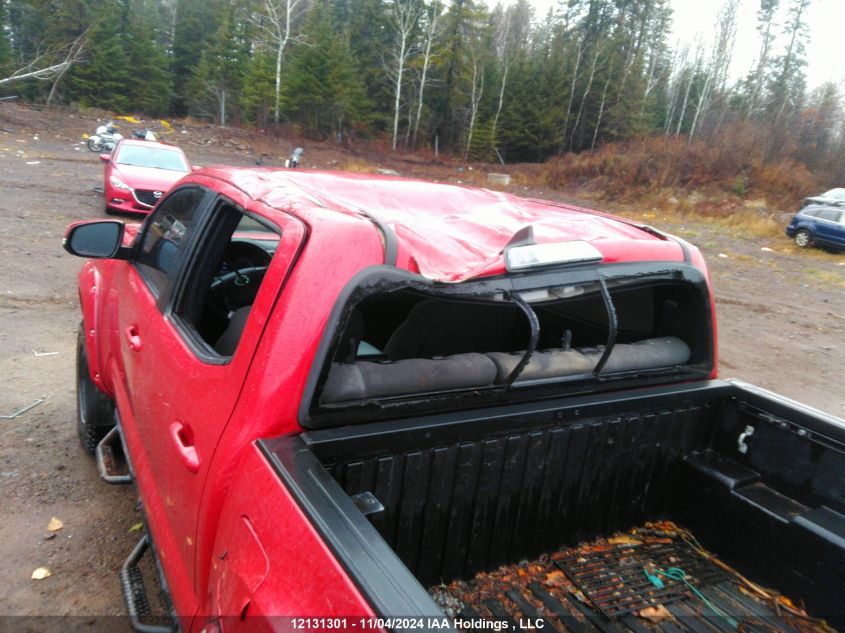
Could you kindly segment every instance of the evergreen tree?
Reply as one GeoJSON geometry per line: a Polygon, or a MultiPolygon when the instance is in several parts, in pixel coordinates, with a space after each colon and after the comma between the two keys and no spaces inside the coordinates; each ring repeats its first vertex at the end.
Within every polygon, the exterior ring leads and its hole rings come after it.
{"type": "Polygon", "coordinates": [[[356,125],[365,127],[368,123],[366,112],[369,103],[349,41],[345,35],[338,33],[333,29],[331,11],[319,0],[311,9],[303,29],[308,46],[299,47],[294,54],[283,91],[283,99],[286,111],[294,119],[304,124],[306,131],[319,137],[334,134],[337,139],[345,136],[348,130],[356,125]]]}
{"type": "Polygon", "coordinates": [[[5,0],[0,0],[0,77],[5,77],[9,70],[11,63],[11,46],[8,37],[8,20],[5,0]]]}
{"type": "MultiPolygon", "coordinates": [[[[263,127],[272,121],[275,102],[275,61],[273,53],[267,50],[261,50],[253,55],[249,63],[241,100],[245,120],[263,127]]],[[[284,102],[279,104],[284,111],[284,102]]]]}
{"type": "Polygon", "coordinates": [[[128,24],[128,4],[119,0],[102,0],[100,19],[87,31],[86,42],[86,58],[85,63],[77,65],[72,69],[68,81],[68,96],[70,100],[76,101],[85,106],[93,106],[123,112],[131,111],[131,100],[129,94],[134,79],[129,67],[129,57],[126,47],[126,32],[128,24]]]}
{"type": "Polygon", "coordinates": [[[774,115],[779,119],[786,113],[792,112],[798,109],[802,103],[805,89],[805,41],[807,36],[806,13],[810,4],[810,0],[792,0],[788,12],[787,22],[784,27],[784,34],[787,38],[788,44],[782,55],[777,58],[775,65],[776,69],[769,86],[770,94],[769,113],[774,115]]]}
{"type": "Polygon", "coordinates": [[[332,5],[339,4],[338,9],[332,11],[332,22],[333,28],[344,33],[358,69],[358,75],[363,86],[369,102],[375,106],[369,122],[381,130],[388,130],[391,121],[392,89],[384,69],[391,61],[388,51],[393,47],[392,30],[388,23],[388,8],[385,0],[346,0],[339,3],[331,2],[332,5]],[[340,18],[345,14],[345,19],[340,18]]]}
{"type": "MultiPolygon", "coordinates": [[[[222,14],[228,5],[219,0],[176,0],[174,20],[171,68],[174,85],[172,102],[175,114],[185,114],[188,110],[188,88],[196,72],[204,51],[209,45],[211,38],[219,31],[222,14]]],[[[203,69],[205,73],[209,69],[203,69]]]]}
{"type": "Polygon", "coordinates": [[[162,116],[169,113],[171,95],[173,87],[166,50],[161,42],[165,40],[165,27],[161,22],[161,17],[153,3],[135,0],[128,21],[126,43],[129,67],[134,80],[127,88],[131,96],[131,108],[155,116],[162,116]]]}
{"type": "Polygon", "coordinates": [[[237,6],[231,4],[223,17],[220,25],[200,59],[195,72],[188,86],[188,93],[190,112],[198,116],[211,118],[225,126],[230,119],[237,119],[241,91],[248,64],[247,48],[249,40],[245,35],[246,22],[239,18],[237,6]]]}

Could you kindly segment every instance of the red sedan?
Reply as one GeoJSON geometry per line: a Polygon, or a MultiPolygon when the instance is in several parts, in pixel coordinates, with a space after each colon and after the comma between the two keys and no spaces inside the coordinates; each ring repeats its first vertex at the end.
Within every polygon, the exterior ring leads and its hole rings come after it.
{"type": "Polygon", "coordinates": [[[106,213],[126,212],[146,214],[171,187],[187,173],[191,171],[191,167],[183,151],[177,147],[144,140],[123,139],[115,148],[111,154],[101,154],[100,158],[106,163],[104,188],[106,213]]]}

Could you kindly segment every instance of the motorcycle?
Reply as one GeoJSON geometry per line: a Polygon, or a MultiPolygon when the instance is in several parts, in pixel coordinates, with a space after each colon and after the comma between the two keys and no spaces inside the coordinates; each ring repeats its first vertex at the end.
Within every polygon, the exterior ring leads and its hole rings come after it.
{"type": "Polygon", "coordinates": [[[156,134],[150,129],[144,129],[140,130],[132,130],[132,138],[137,140],[158,141],[156,134]]]}
{"type": "Polygon", "coordinates": [[[303,148],[297,147],[293,152],[289,158],[285,162],[285,168],[294,168],[298,167],[301,157],[304,152],[303,148]]]}
{"type": "Polygon", "coordinates": [[[111,152],[119,141],[123,139],[123,136],[117,132],[117,127],[111,121],[98,127],[95,134],[89,137],[87,141],[87,146],[90,151],[98,153],[104,150],[111,152]]]}

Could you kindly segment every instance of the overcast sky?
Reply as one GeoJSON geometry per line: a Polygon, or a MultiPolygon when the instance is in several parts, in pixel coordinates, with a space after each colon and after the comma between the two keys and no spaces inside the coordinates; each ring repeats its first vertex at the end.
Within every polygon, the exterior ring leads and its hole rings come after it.
{"type": "MultiPolygon", "coordinates": [[[[845,51],[843,47],[843,28],[845,24],[845,0],[812,0],[806,18],[809,30],[806,52],[808,85],[813,88],[830,79],[845,89],[845,51]]],[[[674,33],[670,45],[674,46],[678,41],[689,43],[692,49],[699,34],[708,42],[714,37],[716,16],[724,0],[672,0],[674,33]]],[[[743,76],[752,66],[759,48],[759,41],[756,29],[756,12],[759,8],[759,0],[740,0],[738,19],[738,30],[731,71],[734,77],[743,76]]],[[[538,17],[543,17],[550,7],[556,5],[556,0],[528,0],[535,6],[538,17]]],[[[780,25],[784,22],[786,9],[791,0],[781,0],[780,25]]],[[[781,38],[775,46],[783,45],[785,38],[781,38]]]]}

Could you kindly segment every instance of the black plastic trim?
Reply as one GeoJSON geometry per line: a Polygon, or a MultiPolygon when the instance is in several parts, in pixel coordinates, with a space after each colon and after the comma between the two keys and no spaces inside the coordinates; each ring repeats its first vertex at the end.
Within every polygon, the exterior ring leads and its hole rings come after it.
{"type": "Polygon", "coordinates": [[[131,472],[124,475],[113,475],[109,473],[106,465],[105,454],[105,447],[120,441],[125,455],[125,448],[123,442],[120,426],[115,424],[100,441],[97,446],[95,452],[96,462],[100,478],[105,482],[114,485],[124,485],[132,483],[133,479],[131,472]]]}
{"type": "Polygon", "coordinates": [[[539,339],[539,320],[536,313],[524,299],[518,294],[510,294],[510,298],[523,312],[529,321],[530,327],[530,339],[525,353],[506,379],[505,386],[510,387],[527,365],[536,350],[539,339]]]}
{"type": "MultiPolygon", "coordinates": [[[[648,280],[683,280],[693,285],[709,306],[711,299],[704,274],[695,266],[674,262],[636,262],[596,266],[592,263],[489,277],[452,284],[440,283],[392,266],[377,265],[364,268],[352,277],[340,292],[331,311],[307,378],[298,412],[298,421],[303,428],[312,429],[345,423],[353,419],[388,418],[396,407],[402,407],[411,415],[423,409],[432,410],[438,407],[438,399],[450,399],[439,408],[447,410],[488,405],[507,399],[533,400],[569,394],[587,393],[618,388],[621,380],[628,387],[650,386],[667,382],[701,380],[712,372],[714,342],[711,335],[705,343],[706,364],[637,372],[633,377],[624,373],[593,376],[593,381],[585,381],[586,375],[561,380],[527,381],[521,382],[518,389],[499,386],[475,390],[470,394],[457,394],[466,401],[457,404],[453,394],[417,394],[405,399],[397,399],[387,409],[369,401],[359,406],[338,407],[343,413],[318,406],[317,399],[320,388],[327,378],[331,355],[352,308],[369,294],[386,290],[413,289],[436,296],[478,298],[501,292],[509,294],[557,285],[607,281],[626,278],[648,280]],[[419,408],[409,404],[415,401],[421,401],[419,408]]],[[[704,313],[708,333],[713,331],[710,309],[704,313]]]]}
{"type": "Polygon", "coordinates": [[[395,266],[397,261],[398,251],[398,240],[393,230],[378,218],[372,215],[363,209],[357,208],[356,211],[360,213],[370,221],[376,227],[383,237],[384,243],[384,265],[391,266],[395,266]]]}
{"type": "Polygon", "coordinates": [[[598,377],[610,356],[616,341],[618,329],[618,318],[615,306],[604,278],[599,279],[603,302],[608,315],[609,327],[608,337],[605,349],[598,361],[593,371],[593,376],[598,377]]]}
{"type": "Polygon", "coordinates": [[[557,425],[562,421],[572,421],[617,415],[621,412],[641,408],[669,410],[681,406],[691,406],[720,400],[730,396],[732,385],[719,379],[696,382],[626,390],[609,393],[559,398],[530,403],[509,404],[473,410],[434,414],[407,419],[394,419],[305,432],[299,436],[320,461],[333,461],[352,456],[359,457],[378,454],[397,447],[422,446],[430,443],[432,437],[441,443],[458,441],[473,435],[492,436],[498,433],[518,433],[548,426],[552,417],[557,425]]]}
{"type": "Polygon", "coordinates": [[[736,380],[729,380],[733,396],[746,405],[752,406],[769,415],[773,415],[786,421],[792,426],[797,426],[810,432],[814,435],[816,440],[825,440],[836,444],[839,450],[845,450],[845,420],[815,409],[751,384],[736,380]]]}
{"type": "Polygon", "coordinates": [[[299,436],[286,436],[278,438],[258,440],[257,446],[367,601],[380,616],[423,617],[443,618],[443,613],[426,591],[355,505],[353,501],[325,469],[299,436]]]}
{"type": "MultiPolygon", "coordinates": [[[[125,438],[121,430],[119,434],[129,472],[135,485],[135,490],[139,498],[138,504],[144,528],[144,533],[149,545],[149,549],[159,582],[162,595],[167,604],[167,608],[170,618],[174,625],[172,630],[176,633],[180,633],[182,629],[177,615],[175,611],[168,583],[156,551],[144,506],[137,486],[135,473],[130,454],[126,445],[125,438]]],[[[123,428],[119,412],[116,407],[115,412],[115,426],[119,429],[123,428]]]]}
{"type": "Polygon", "coordinates": [[[122,565],[120,572],[121,584],[130,624],[135,633],[173,633],[178,630],[174,626],[145,624],[141,621],[141,617],[134,599],[134,593],[130,576],[130,569],[137,565],[151,546],[150,539],[145,532],[122,565]]]}

